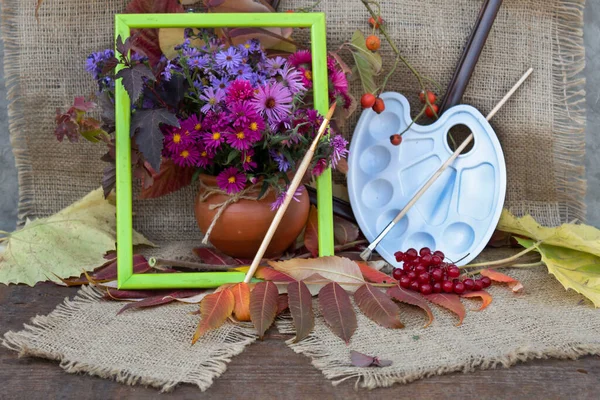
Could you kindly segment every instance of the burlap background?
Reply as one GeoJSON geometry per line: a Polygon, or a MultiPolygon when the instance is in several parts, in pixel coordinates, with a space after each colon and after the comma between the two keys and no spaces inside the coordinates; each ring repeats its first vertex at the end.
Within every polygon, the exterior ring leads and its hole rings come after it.
{"type": "MultiPolygon", "coordinates": [[[[584,203],[585,183],[583,179],[584,117],[583,80],[577,75],[583,68],[584,55],[581,34],[583,0],[505,0],[463,101],[488,112],[529,66],[536,70],[518,94],[492,121],[504,148],[508,172],[507,207],[517,214],[529,212],[547,225],[585,217],[584,203]]],[[[37,23],[34,16],[35,1],[2,0],[3,34],[6,47],[5,69],[11,104],[9,109],[11,136],[19,173],[21,218],[48,215],[64,207],[99,185],[102,168],[99,158],[105,149],[100,145],[58,143],[52,134],[55,108],[69,106],[75,95],[93,95],[96,85],[83,69],[86,54],[111,46],[113,34],[113,14],[123,11],[127,0],[44,0],[37,23]]],[[[398,0],[381,2],[388,29],[408,59],[422,72],[446,86],[482,3],[478,0],[398,0]]],[[[161,199],[135,202],[135,227],[154,241],[199,237],[192,209],[195,188],[190,188],[161,199]]],[[[329,49],[335,49],[349,38],[356,27],[367,29],[367,14],[360,1],[329,1],[322,2],[318,9],[327,13],[329,49]]],[[[418,90],[416,81],[405,68],[400,68],[388,87],[406,94],[414,104],[418,90]]],[[[281,1],[281,10],[305,7],[314,2],[305,0],[281,1]]],[[[383,55],[388,67],[392,58],[388,46],[383,44],[383,55]]],[[[352,88],[355,95],[360,96],[359,84],[355,83],[352,88]]],[[[347,134],[354,125],[351,120],[347,134]]]]}

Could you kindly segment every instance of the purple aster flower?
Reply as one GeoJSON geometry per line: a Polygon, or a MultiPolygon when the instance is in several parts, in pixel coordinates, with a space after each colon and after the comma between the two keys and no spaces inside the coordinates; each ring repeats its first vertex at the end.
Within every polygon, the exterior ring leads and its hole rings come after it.
{"type": "Polygon", "coordinates": [[[201,55],[201,52],[195,47],[190,47],[188,48],[187,48],[182,51],[182,55],[189,58],[199,56],[201,55]]]}
{"type": "MultiPolygon", "coordinates": [[[[271,205],[271,211],[274,211],[278,209],[282,206],[286,199],[287,191],[289,188],[289,186],[287,186],[284,191],[280,192],[277,197],[277,198],[271,205]]],[[[292,199],[297,202],[301,202],[299,198],[302,194],[305,189],[304,185],[300,185],[297,189],[294,194],[293,193],[292,199]]]]}
{"type": "Polygon", "coordinates": [[[193,83],[194,88],[195,88],[199,91],[203,91],[205,87],[205,86],[201,80],[194,80],[193,83]]]}
{"type": "Polygon", "coordinates": [[[178,50],[183,49],[183,50],[187,49],[190,45],[191,42],[189,38],[185,38],[183,42],[181,44],[174,46],[175,50],[178,50]]]}
{"type": "Polygon", "coordinates": [[[172,77],[172,72],[173,70],[177,71],[178,69],[177,65],[173,64],[169,59],[161,75],[164,79],[165,81],[169,81],[172,77]]]}
{"type": "Polygon", "coordinates": [[[220,89],[214,91],[212,87],[207,87],[204,91],[202,95],[199,96],[200,99],[205,101],[207,103],[201,107],[201,112],[206,113],[210,110],[214,110],[217,105],[224,99],[225,95],[224,91],[220,89]]]}
{"type": "Polygon", "coordinates": [[[278,82],[258,87],[258,91],[254,100],[253,103],[257,111],[262,115],[266,115],[270,123],[278,121],[289,115],[291,109],[293,97],[289,89],[288,89],[278,82]]]}
{"type": "Polygon", "coordinates": [[[340,159],[346,157],[348,153],[347,144],[348,146],[348,141],[340,135],[335,135],[332,139],[331,137],[329,144],[332,149],[331,162],[333,168],[335,169],[340,159]]]}
{"type": "Polygon", "coordinates": [[[292,94],[295,94],[302,91],[306,90],[302,79],[302,75],[299,71],[294,68],[286,66],[279,72],[281,79],[281,84],[289,89],[292,94]]]}
{"type": "Polygon", "coordinates": [[[234,167],[230,167],[218,174],[216,179],[218,187],[224,190],[229,194],[234,194],[240,192],[244,187],[246,183],[247,179],[245,174],[241,173],[238,169],[234,167]]]}
{"type": "Polygon", "coordinates": [[[85,69],[89,73],[94,77],[94,79],[98,80],[102,74],[102,70],[104,69],[105,62],[110,58],[114,57],[114,51],[109,49],[103,51],[92,53],[87,57],[85,69]]]}
{"type": "Polygon", "coordinates": [[[251,170],[257,167],[257,163],[255,162],[253,158],[255,154],[254,150],[252,149],[247,149],[242,155],[242,168],[246,171],[251,170]]]}
{"type": "Polygon", "coordinates": [[[222,90],[226,90],[229,84],[230,84],[230,79],[226,76],[221,77],[223,78],[218,78],[212,75],[210,79],[211,85],[215,90],[221,89],[222,90]]]}
{"type": "Polygon", "coordinates": [[[253,77],[253,72],[254,74],[252,67],[246,64],[242,64],[230,72],[238,79],[249,80],[253,77]]]}
{"type": "Polygon", "coordinates": [[[282,153],[278,151],[270,150],[269,153],[271,157],[278,165],[278,167],[279,171],[284,172],[288,171],[290,169],[290,165],[286,158],[282,153]]]}
{"type": "Polygon", "coordinates": [[[205,67],[208,63],[208,62],[204,57],[198,56],[194,56],[196,57],[192,57],[187,60],[187,63],[190,68],[196,69],[200,69],[205,67]]]}
{"type": "Polygon", "coordinates": [[[245,43],[237,46],[238,51],[244,56],[242,57],[248,57],[250,53],[252,53],[261,50],[260,43],[259,41],[255,39],[251,39],[245,43]]]}
{"type": "Polygon", "coordinates": [[[269,72],[271,76],[277,75],[277,74],[281,72],[283,68],[286,64],[286,59],[282,57],[278,56],[277,57],[268,59],[265,61],[267,71],[269,72]]]}
{"type": "Polygon", "coordinates": [[[218,66],[224,67],[231,71],[237,68],[242,62],[242,55],[233,47],[229,47],[227,50],[217,53],[215,57],[216,62],[218,66]]]}
{"type": "Polygon", "coordinates": [[[199,151],[196,147],[190,146],[174,154],[172,158],[175,164],[183,167],[187,167],[194,166],[198,163],[200,155],[199,151]]]}

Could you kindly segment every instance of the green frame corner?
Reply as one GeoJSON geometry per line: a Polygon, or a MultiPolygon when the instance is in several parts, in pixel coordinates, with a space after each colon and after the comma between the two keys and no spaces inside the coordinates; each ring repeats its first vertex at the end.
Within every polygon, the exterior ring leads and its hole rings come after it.
{"type": "MultiPolygon", "coordinates": [[[[243,281],[245,274],[241,272],[214,272],[133,274],[132,215],[132,186],[130,124],[130,100],[120,80],[118,80],[115,89],[116,141],[116,197],[117,201],[116,214],[117,227],[118,287],[122,289],[210,288],[227,283],[235,283],[243,281]]],[[[188,13],[186,14],[115,14],[115,40],[119,35],[124,39],[130,36],[130,30],[138,28],[159,28],[275,27],[311,28],[311,46],[315,108],[323,115],[329,109],[328,87],[325,13],[228,13],[220,14],[188,13]]],[[[317,180],[319,256],[334,255],[332,189],[331,170],[327,169],[317,180]]]]}

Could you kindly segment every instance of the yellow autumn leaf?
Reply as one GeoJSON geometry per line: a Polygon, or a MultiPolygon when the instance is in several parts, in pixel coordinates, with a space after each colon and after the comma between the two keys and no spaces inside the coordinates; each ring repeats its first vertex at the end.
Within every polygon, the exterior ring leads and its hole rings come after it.
{"type": "Polygon", "coordinates": [[[533,239],[537,241],[543,240],[544,244],[563,247],[600,256],[600,230],[594,227],[582,224],[575,224],[571,223],[562,225],[557,227],[543,227],[532,217],[528,215],[521,218],[516,217],[506,210],[503,210],[497,229],[501,231],[507,232],[533,239]]]}
{"type": "MultiPolygon", "coordinates": [[[[185,30],[184,28],[160,28],[158,31],[158,39],[160,48],[164,55],[169,59],[175,58],[178,54],[177,50],[174,49],[177,46],[182,44],[185,38],[184,34],[185,30]]],[[[204,41],[194,36],[191,40],[191,47],[199,48],[205,45],[204,41]]],[[[198,29],[194,29],[195,34],[199,33],[198,29]]]]}
{"type": "MultiPolygon", "coordinates": [[[[595,307],[600,307],[600,257],[590,253],[574,250],[569,248],[551,245],[543,243],[537,246],[537,250],[541,255],[542,261],[546,266],[550,274],[554,275],[559,282],[567,289],[571,289],[583,295],[593,302],[595,307]]],[[[517,238],[517,240],[522,246],[527,247],[533,246],[535,242],[533,240],[517,238]]]]}
{"type": "MultiPolygon", "coordinates": [[[[37,282],[50,280],[60,282],[59,278],[78,276],[84,271],[90,271],[105,262],[104,256],[108,251],[115,250],[115,205],[104,199],[101,187],[68,207],[49,217],[27,222],[22,229],[9,234],[3,239],[4,251],[0,253],[0,283],[9,284],[24,283],[33,287],[37,282]]],[[[140,234],[134,231],[132,243],[153,246],[153,244],[140,234]]]]}

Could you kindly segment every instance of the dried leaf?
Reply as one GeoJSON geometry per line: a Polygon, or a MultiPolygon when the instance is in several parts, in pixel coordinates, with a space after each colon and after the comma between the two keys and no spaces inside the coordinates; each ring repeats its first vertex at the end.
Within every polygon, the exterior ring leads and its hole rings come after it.
{"type": "Polygon", "coordinates": [[[216,329],[222,325],[233,312],[235,300],[233,294],[229,288],[226,288],[222,290],[206,296],[200,304],[200,310],[201,320],[193,337],[192,344],[193,344],[209,330],[216,329]]]}
{"type": "Polygon", "coordinates": [[[296,281],[288,284],[287,288],[289,308],[293,319],[293,323],[296,331],[296,336],[293,341],[295,343],[300,341],[308,336],[314,327],[314,315],[312,307],[312,296],[308,288],[304,282],[300,281],[296,281]]]}
{"type": "Polygon", "coordinates": [[[482,303],[481,307],[477,309],[473,309],[472,311],[481,311],[485,309],[492,301],[492,297],[487,291],[481,290],[477,291],[465,293],[461,294],[461,297],[468,298],[479,297],[482,299],[482,303]]]}
{"type": "Polygon", "coordinates": [[[235,302],[233,314],[237,320],[242,321],[251,321],[250,310],[250,289],[248,283],[242,282],[235,285],[230,289],[234,296],[235,302]]]}
{"type": "MultiPolygon", "coordinates": [[[[87,277],[91,277],[95,283],[100,283],[110,281],[117,279],[117,260],[113,258],[105,263],[100,267],[95,269],[91,274],[83,274],[78,278],[74,278],[62,280],[62,281],[69,286],[76,286],[90,283],[87,277]]],[[[133,272],[136,274],[146,273],[152,269],[145,257],[139,254],[135,254],[133,257],[133,272]]]]}
{"type": "Polygon", "coordinates": [[[399,308],[393,301],[378,289],[367,283],[357,289],[354,295],[354,299],[357,305],[366,316],[378,324],[387,328],[395,329],[399,329],[404,327],[399,317],[399,308]]]}
{"type": "Polygon", "coordinates": [[[360,270],[357,264],[351,260],[344,258],[333,256],[310,259],[292,259],[280,262],[268,261],[269,265],[277,270],[286,274],[297,280],[306,280],[313,279],[315,274],[319,275],[324,279],[339,282],[344,289],[353,292],[358,288],[357,284],[365,283],[360,270]]]}
{"type": "Polygon", "coordinates": [[[103,297],[104,299],[109,300],[114,300],[133,301],[153,297],[164,294],[164,291],[156,290],[121,290],[114,288],[106,288],[106,292],[103,297]]]}
{"type": "Polygon", "coordinates": [[[261,339],[263,338],[264,334],[271,325],[272,324],[277,313],[278,305],[278,290],[275,284],[272,282],[259,282],[252,291],[250,297],[250,312],[252,321],[261,339]]]}
{"type": "Polygon", "coordinates": [[[359,235],[359,231],[358,226],[347,220],[337,216],[334,216],[334,237],[337,244],[342,245],[355,241],[356,241],[359,235]]]}
{"type": "MultiPolygon", "coordinates": [[[[567,289],[571,289],[581,294],[593,302],[595,307],[600,307],[600,258],[595,255],[575,250],[551,245],[541,244],[536,248],[542,257],[542,260],[551,274],[567,289]]],[[[522,246],[531,246],[534,242],[523,239],[517,239],[522,246]]]]}
{"type": "Polygon", "coordinates": [[[388,296],[398,301],[419,307],[427,313],[429,320],[424,327],[425,328],[427,327],[433,322],[434,318],[433,314],[429,306],[425,300],[422,295],[416,292],[405,289],[398,285],[390,288],[387,291],[388,296]]]}
{"type": "Polygon", "coordinates": [[[309,215],[305,229],[304,238],[304,245],[312,255],[314,257],[318,257],[318,213],[317,208],[313,205],[311,205],[309,215]]]}
{"type": "Polygon", "coordinates": [[[509,276],[491,269],[486,269],[481,271],[480,270],[480,274],[489,278],[493,281],[498,282],[507,283],[514,293],[520,292],[523,288],[523,285],[517,280],[509,276]]]}
{"type": "Polygon", "coordinates": [[[160,128],[162,124],[179,127],[179,122],[176,116],[166,109],[153,109],[151,110],[140,110],[132,114],[130,131],[132,136],[135,136],[135,140],[140,151],[155,171],[160,171],[161,156],[163,145],[164,135],[160,128]]]}
{"type": "Polygon", "coordinates": [[[202,262],[207,264],[222,265],[235,265],[239,263],[233,258],[215,249],[207,247],[198,247],[193,249],[193,253],[200,258],[202,262]]]}
{"type": "Polygon", "coordinates": [[[343,288],[337,282],[331,282],[323,287],[319,292],[318,299],[323,316],[330,328],[334,333],[348,344],[357,327],[357,320],[349,296],[343,288]]]}
{"type": "Polygon", "coordinates": [[[381,71],[382,65],[382,60],[380,54],[376,52],[372,52],[366,48],[365,39],[364,35],[360,30],[356,30],[353,35],[351,42],[352,46],[351,49],[358,73],[360,77],[364,93],[376,93],[377,87],[374,77],[376,75],[381,71]]]}
{"type": "Polygon", "coordinates": [[[356,263],[359,267],[362,275],[366,281],[374,283],[381,283],[385,284],[390,283],[397,283],[397,281],[392,277],[373,268],[368,265],[364,262],[360,261],[356,261],[356,263]]]}
{"type": "Polygon", "coordinates": [[[392,365],[392,361],[388,360],[381,360],[377,357],[368,356],[368,355],[352,350],[351,353],[351,362],[353,366],[360,367],[369,367],[373,366],[380,367],[384,367],[392,365]]]}
{"type": "MultiPolygon", "coordinates": [[[[169,292],[150,297],[145,298],[139,301],[132,302],[126,305],[119,310],[117,316],[127,310],[143,308],[152,307],[169,303],[174,301],[178,298],[184,298],[194,296],[199,294],[204,291],[198,290],[180,290],[167,293],[169,292]]],[[[113,293],[109,291],[109,295],[113,296],[113,293]]]]}
{"type": "Polygon", "coordinates": [[[344,73],[344,74],[348,76],[352,74],[352,70],[348,65],[337,52],[331,51],[328,54],[332,57],[333,57],[344,73]]]}
{"type": "MultiPolygon", "coordinates": [[[[60,282],[60,278],[67,278],[73,276],[80,276],[82,271],[90,271],[105,263],[104,255],[108,251],[115,250],[115,206],[103,198],[103,192],[101,188],[91,192],[82,199],[52,216],[32,221],[28,220],[24,228],[7,235],[5,251],[0,254],[0,284],[23,283],[32,286],[37,282],[49,280],[60,282]]],[[[154,245],[134,230],[133,244],[154,245]]]]}
{"type": "Polygon", "coordinates": [[[459,296],[455,294],[439,293],[435,293],[431,294],[422,296],[432,302],[447,309],[456,314],[459,318],[459,322],[455,326],[460,326],[464,319],[466,313],[463,305],[460,300],[459,296]]]}
{"type": "Polygon", "coordinates": [[[288,294],[286,293],[284,294],[280,294],[278,295],[277,308],[277,315],[279,315],[289,308],[289,301],[288,294]]]}
{"type": "MultiPolygon", "coordinates": [[[[175,47],[182,44],[185,40],[184,33],[186,28],[160,28],[158,31],[158,41],[161,51],[168,59],[172,59],[176,57],[178,53],[175,47]]],[[[193,35],[190,39],[190,43],[192,47],[201,47],[205,44],[203,40],[193,35]]],[[[198,29],[194,29],[194,33],[198,33],[198,29]]]]}
{"type": "Polygon", "coordinates": [[[292,282],[296,280],[290,276],[286,274],[269,267],[258,267],[255,273],[255,278],[276,282],[292,282]]]}
{"type": "Polygon", "coordinates": [[[191,184],[195,170],[194,168],[187,168],[176,165],[171,159],[162,161],[160,168],[160,172],[152,176],[153,181],[152,185],[141,190],[140,199],[147,199],[159,197],[176,191],[191,184]]]}

